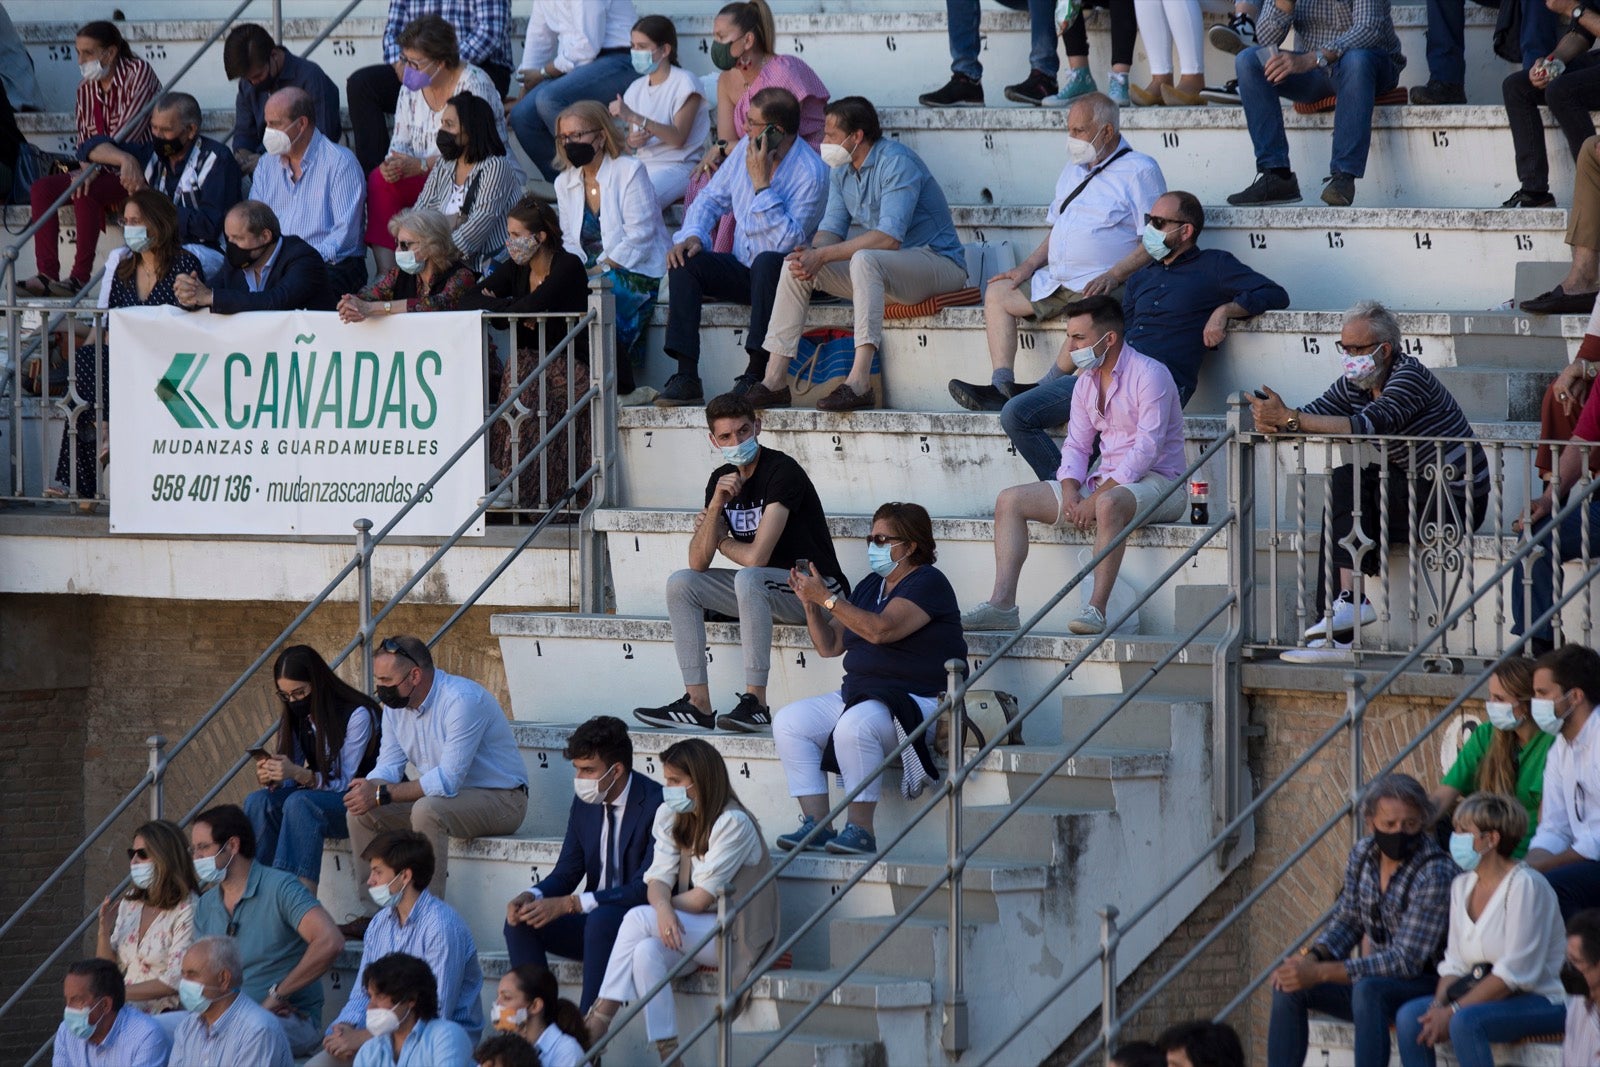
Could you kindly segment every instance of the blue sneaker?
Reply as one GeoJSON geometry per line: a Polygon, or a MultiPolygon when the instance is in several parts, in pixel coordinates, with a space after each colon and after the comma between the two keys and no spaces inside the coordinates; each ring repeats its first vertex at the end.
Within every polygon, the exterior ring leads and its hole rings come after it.
{"type": "Polygon", "coordinates": [[[1097,85],[1088,67],[1082,67],[1071,70],[1059,91],[1043,99],[1040,103],[1047,108],[1069,107],[1078,97],[1097,91],[1097,85]]]}
{"type": "Polygon", "coordinates": [[[842,832],[828,841],[826,848],[828,852],[857,855],[872,855],[878,852],[874,835],[853,824],[847,824],[842,832]]]}
{"type": "MultiPolygon", "coordinates": [[[[797,830],[788,834],[779,836],[776,842],[778,848],[783,851],[793,851],[817,824],[815,820],[808,816],[802,816],[797,830]]],[[[805,846],[806,851],[823,851],[838,835],[834,830],[825,829],[805,846]]]]}

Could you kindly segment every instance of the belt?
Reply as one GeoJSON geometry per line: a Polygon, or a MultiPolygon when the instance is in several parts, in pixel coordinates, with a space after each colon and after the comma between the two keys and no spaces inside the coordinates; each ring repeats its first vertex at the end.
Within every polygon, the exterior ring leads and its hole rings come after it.
{"type": "Polygon", "coordinates": [[[526,796],[529,794],[529,788],[527,784],[522,784],[514,787],[526,796]]]}
{"type": "Polygon", "coordinates": [[[630,53],[630,48],[622,46],[615,46],[617,47],[601,48],[597,54],[597,58],[613,55],[630,53]]]}

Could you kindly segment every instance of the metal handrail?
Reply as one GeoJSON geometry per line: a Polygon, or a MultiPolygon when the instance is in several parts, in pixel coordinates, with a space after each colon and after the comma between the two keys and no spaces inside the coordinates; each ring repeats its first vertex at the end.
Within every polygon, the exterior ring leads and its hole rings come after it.
{"type": "MultiPolygon", "coordinates": [[[[736,903],[719,912],[719,921],[691,945],[685,945],[680,961],[615,1017],[604,1034],[588,1049],[582,1062],[595,1063],[611,1040],[677,977],[692,971],[696,954],[726,933],[733,919],[755,900],[853,800],[931,729],[945,710],[955,707],[980,677],[1089,575],[1102,560],[1121,547],[1160,506],[1237,435],[1232,428],[1207,447],[1163,493],[1143,509],[989,657],[958,684],[954,678],[937,711],[912,730],[788,852],[777,860],[736,903]]],[[[971,845],[948,861],[944,871],[908,906],[900,909],[887,930],[834,982],[834,989],[949,879],[958,876],[970,859],[1088,740],[1237,599],[1233,593],[1168,651],[1098,724],[1064,754],[971,845]]],[[[877,864],[863,865],[795,930],[772,947],[701,1025],[680,1040],[679,1049],[684,1051],[714,1026],[728,1028],[733,1004],[756,985],[773,963],[821,921],[877,864]]],[[[1230,509],[1134,600],[1133,604],[1089,641],[1027,709],[1010,721],[1019,727],[1066,678],[1116,635],[1115,631],[1220,532],[1235,522],[1236,514],[1230,509]]],[[[964,759],[963,738],[952,729],[951,758],[944,784],[878,852],[885,856],[947,798],[958,798],[961,785],[1002,742],[1003,733],[991,739],[970,759],[964,759]]],[[[830,988],[806,1005],[752,1062],[761,1063],[832,994],[830,988]]]]}
{"type": "MultiPolygon", "coordinates": [[[[577,338],[586,331],[600,335],[590,346],[590,360],[599,364],[589,389],[578,395],[565,413],[477,506],[473,513],[392,596],[378,615],[331,662],[336,667],[358,648],[370,649],[372,630],[485,513],[495,492],[515,481],[579,415],[603,395],[604,383],[611,379],[609,329],[611,296],[608,278],[591,282],[590,309],[579,316],[485,313],[487,319],[574,318],[575,323],[508,393],[467,440],[424,482],[375,536],[361,530],[359,548],[334,577],[227,689],[222,697],[169,749],[157,770],[145,774],[102,821],[0,927],[0,940],[23,918],[147,790],[158,785],[161,771],[194,740],[288,641],[298,629],[355,570],[369,568],[372,552],[450,469],[507,413],[560,355],[570,358],[577,338]]],[[[590,465],[560,496],[492,573],[428,641],[431,648],[553,520],[558,511],[594,480],[605,478],[610,441],[597,433],[590,465]]],[[[0,1017],[4,1017],[59,957],[79,938],[97,913],[92,912],[0,1006],[0,1017]]],[[[219,794],[245,766],[248,756],[240,756],[181,821],[186,824],[219,794]]],[[[602,495],[593,492],[582,516],[590,518],[602,495]]],[[[262,745],[276,732],[275,725],[257,739],[262,745]]]]}
{"type": "MultiPolygon", "coordinates": [[[[1121,928],[1124,932],[1150,915],[1217,850],[1227,846],[1232,838],[1263,805],[1346,730],[1357,726],[1373,696],[1385,689],[1425,655],[1425,651],[1474,608],[1476,600],[1489,594],[1520,562],[1542,549],[1531,539],[1520,546],[1467,602],[1447,614],[1415,647],[1388,671],[1370,693],[1353,696],[1350,707],[1321,737],[1245,807],[1194,859],[1156,891],[1121,928]]],[[[1359,811],[1362,787],[1353,781],[1351,799],[1159,978],[1120,1017],[1125,1020],[1143,1007],[1195,960],[1338,823],[1359,811]]],[[[1454,712],[1461,707],[1502,661],[1518,652],[1536,631],[1557,614],[1564,605],[1584,592],[1588,583],[1600,575],[1600,562],[1526,627],[1526,632],[1495,659],[1385,766],[1381,774],[1393,770],[1454,712]]],[[[1097,952],[1069,981],[1059,983],[976,1064],[980,1067],[993,1061],[1026,1026],[1029,1019],[1045,1010],[1102,956],[1097,952]]],[[[1588,492],[1579,491],[1588,479],[1579,482],[1565,504],[1550,517],[1550,524],[1556,525],[1588,503],[1588,492]]],[[[1104,1044],[1103,1033],[1068,1067],[1077,1067],[1104,1044]]]]}

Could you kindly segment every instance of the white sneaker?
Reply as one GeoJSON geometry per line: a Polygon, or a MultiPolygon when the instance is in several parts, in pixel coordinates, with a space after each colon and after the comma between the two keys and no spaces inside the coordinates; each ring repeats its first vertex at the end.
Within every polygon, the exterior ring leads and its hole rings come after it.
{"type": "MultiPolygon", "coordinates": [[[[1335,637],[1351,635],[1357,626],[1355,606],[1351,600],[1349,591],[1340,593],[1333,606],[1332,621],[1332,632],[1335,637]]],[[[1303,636],[1308,639],[1327,637],[1328,620],[1326,616],[1320,618],[1305,630],[1303,636]]],[[[1377,622],[1375,610],[1365,597],[1360,606],[1360,625],[1365,626],[1377,622]]]]}
{"type": "Polygon", "coordinates": [[[1106,628],[1106,620],[1104,614],[1098,609],[1090,605],[1084,607],[1080,614],[1068,623],[1068,628],[1073,634],[1082,635],[1096,635],[1104,632],[1106,628]]]}
{"type": "Polygon", "coordinates": [[[1020,609],[1014,605],[1009,608],[998,608],[985,601],[961,615],[961,624],[964,631],[1014,631],[1020,628],[1020,609]]]}
{"type": "Polygon", "coordinates": [[[1306,647],[1286,650],[1281,653],[1279,658],[1284,662],[1306,664],[1354,663],[1354,656],[1350,642],[1333,641],[1330,645],[1329,640],[1319,638],[1309,642],[1306,647]]]}

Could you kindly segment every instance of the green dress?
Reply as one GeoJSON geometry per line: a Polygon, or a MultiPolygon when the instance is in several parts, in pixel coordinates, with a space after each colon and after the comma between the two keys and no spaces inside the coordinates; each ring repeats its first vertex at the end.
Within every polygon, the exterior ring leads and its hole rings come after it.
{"type": "MultiPolygon", "coordinates": [[[[1548,751],[1555,737],[1541,731],[1523,747],[1516,762],[1516,798],[1527,811],[1529,822],[1527,834],[1518,845],[1512,857],[1523,858],[1537,828],[1543,791],[1544,771],[1548,751]]],[[[1453,765],[1440,782],[1467,797],[1478,790],[1478,770],[1497,731],[1492,723],[1486,722],[1478,726],[1461,749],[1453,765]]]]}

